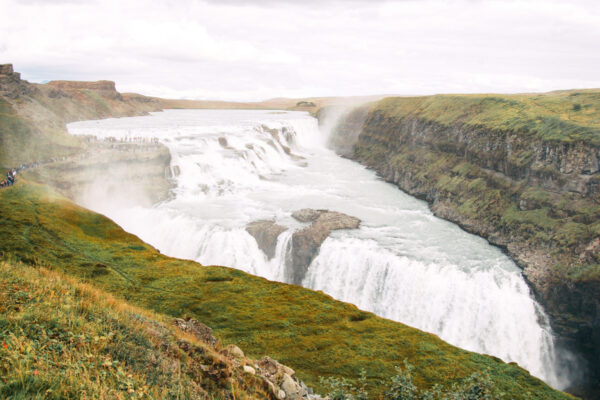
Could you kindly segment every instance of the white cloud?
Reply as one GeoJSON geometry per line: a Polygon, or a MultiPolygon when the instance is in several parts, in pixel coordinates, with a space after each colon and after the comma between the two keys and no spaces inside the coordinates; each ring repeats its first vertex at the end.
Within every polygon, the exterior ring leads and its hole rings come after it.
{"type": "Polygon", "coordinates": [[[600,87],[600,52],[600,6],[596,1],[504,0],[305,1],[172,1],[34,1],[0,0],[0,62],[13,62],[24,78],[36,81],[51,79],[114,79],[121,90],[164,96],[233,99],[258,99],[277,96],[356,95],[379,93],[422,94],[449,92],[531,91],[587,86],[600,87]]]}

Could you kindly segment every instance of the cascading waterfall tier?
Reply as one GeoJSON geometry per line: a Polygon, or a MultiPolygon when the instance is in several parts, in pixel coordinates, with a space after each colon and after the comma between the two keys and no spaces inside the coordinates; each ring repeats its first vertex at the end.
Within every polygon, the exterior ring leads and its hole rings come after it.
{"type": "Polygon", "coordinates": [[[291,217],[292,212],[302,208],[335,210],[358,218],[362,221],[361,229],[336,231],[322,244],[318,255],[311,263],[302,284],[309,288],[322,290],[340,300],[351,302],[364,309],[438,335],[446,341],[469,350],[495,355],[506,361],[515,361],[556,388],[565,388],[573,377],[563,363],[569,360],[569,355],[556,349],[546,315],[533,298],[517,266],[498,249],[452,224],[433,216],[426,204],[407,195],[380,180],[360,165],[339,157],[325,147],[326,139],[319,130],[316,120],[303,113],[229,110],[169,110],[152,116],[80,122],[68,125],[71,133],[123,139],[135,137],[156,137],[170,149],[176,186],[172,199],[152,207],[113,208],[114,202],[98,195],[83,205],[107,215],[129,231],[171,256],[196,260],[203,264],[226,265],[274,280],[290,282],[294,266],[290,264],[291,240],[294,231],[306,226],[291,217]],[[259,248],[256,241],[245,229],[248,223],[267,219],[289,228],[278,236],[274,257],[269,259],[259,248]]]}

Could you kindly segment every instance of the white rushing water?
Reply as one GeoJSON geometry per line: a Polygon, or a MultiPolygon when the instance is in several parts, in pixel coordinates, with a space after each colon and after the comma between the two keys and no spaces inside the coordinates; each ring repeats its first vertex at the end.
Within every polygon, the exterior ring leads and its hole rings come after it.
{"type": "Polygon", "coordinates": [[[455,225],[433,216],[425,203],[405,194],[356,163],[339,157],[325,147],[326,138],[318,129],[317,121],[304,113],[286,112],[217,110],[170,110],[150,116],[78,122],[69,125],[70,133],[120,138],[135,137],[156,137],[171,149],[172,169],[180,171],[171,199],[153,207],[117,207],[118,199],[92,198],[85,205],[110,217],[123,227],[170,256],[196,260],[203,264],[226,265],[274,280],[285,281],[286,260],[293,230],[304,226],[291,218],[291,213],[301,208],[331,209],[362,219],[361,229],[336,231],[323,244],[319,254],[312,263],[303,282],[305,287],[323,291],[338,299],[356,304],[360,308],[438,335],[450,343],[466,349],[499,357],[505,361],[514,361],[558,389],[566,387],[570,378],[561,366],[545,313],[535,301],[517,266],[499,250],[480,238],[465,232],[455,225]],[[246,223],[261,219],[272,219],[291,229],[280,235],[275,258],[268,260],[255,241],[245,230],[246,223]]]}

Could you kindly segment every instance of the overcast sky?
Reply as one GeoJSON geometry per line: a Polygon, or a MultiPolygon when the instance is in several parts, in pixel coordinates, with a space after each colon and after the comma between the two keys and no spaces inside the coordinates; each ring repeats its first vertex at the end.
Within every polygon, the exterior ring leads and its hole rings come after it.
{"type": "Polygon", "coordinates": [[[36,82],[53,79],[92,80],[106,79],[115,80],[120,91],[177,98],[256,100],[274,97],[297,97],[341,95],[543,91],[568,88],[600,87],[600,1],[511,0],[345,0],[249,0],[188,0],[105,0],[89,1],[67,0],[0,0],[0,63],[12,63],[25,79],[36,82]]]}

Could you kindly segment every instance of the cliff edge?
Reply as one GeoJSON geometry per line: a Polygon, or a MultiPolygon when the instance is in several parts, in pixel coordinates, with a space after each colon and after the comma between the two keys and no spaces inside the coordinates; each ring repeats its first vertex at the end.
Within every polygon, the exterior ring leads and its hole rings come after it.
{"type": "Polygon", "coordinates": [[[428,201],[435,214],[453,222],[503,248],[523,269],[525,277],[551,317],[553,327],[567,345],[585,357],[590,370],[588,380],[595,387],[586,389],[597,393],[600,374],[600,90],[580,90],[527,95],[447,95],[406,98],[390,98],[354,110],[339,121],[330,143],[345,155],[377,171],[381,177],[410,194],[428,201]]]}

